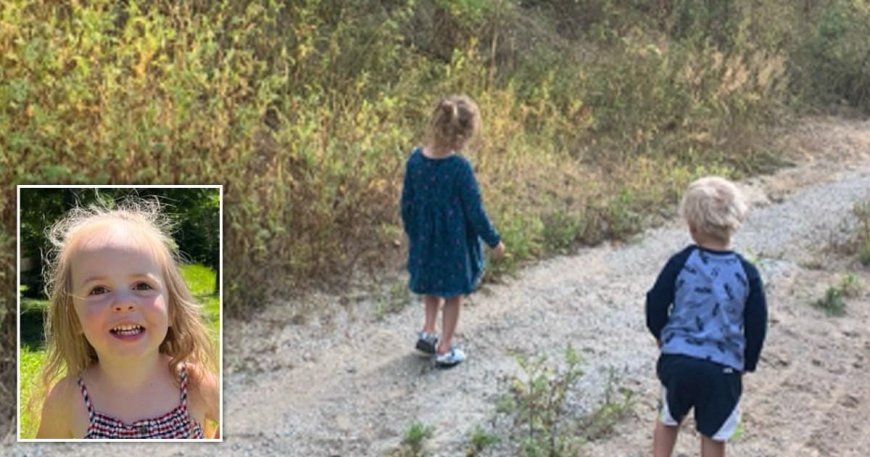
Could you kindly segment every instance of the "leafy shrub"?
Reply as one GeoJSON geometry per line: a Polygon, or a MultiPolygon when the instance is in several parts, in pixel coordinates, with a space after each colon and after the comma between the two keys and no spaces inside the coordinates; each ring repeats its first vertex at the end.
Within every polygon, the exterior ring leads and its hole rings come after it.
{"type": "Polygon", "coordinates": [[[507,377],[506,382],[508,391],[500,397],[497,407],[498,414],[508,417],[511,422],[510,434],[507,441],[514,449],[517,455],[558,457],[579,455],[585,443],[604,437],[611,433],[616,424],[634,409],[634,393],[628,388],[617,388],[618,380],[612,367],[609,372],[603,401],[587,414],[583,415],[569,409],[568,398],[577,394],[576,386],[583,374],[580,357],[570,345],[565,348],[563,364],[551,365],[544,356],[529,358],[522,356],[517,357],[522,373],[518,376],[507,377]],[[621,394],[621,398],[616,398],[615,389],[621,394]]]}
{"type": "Polygon", "coordinates": [[[811,13],[816,17],[806,25],[807,37],[800,47],[796,48],[793,66],[795,84],[800,90],[799,94],[813,101],[830,104],[842,104],[854,107],[866,112],[870,112],[870,7],[864,2],[857,2],[845,0],[837,0],[829,2],[824,2],[822,7],[811,13]]]}
{"type": "Polygon", "coordinates": [[[531,359],[520,356],[518,361],[524,375],[510,378],[510,391],[505,395],[500,403],[499,410],[513,417],[514,439],[519,442],[524,456],[551,456],[574,455],[580,443],[570,430],[566,400],[571,390],[582,375],[579,355],[569,345],[564,352],[565,364],[561,367],[553,367],[547,364],[545,356],[531,359]]]}

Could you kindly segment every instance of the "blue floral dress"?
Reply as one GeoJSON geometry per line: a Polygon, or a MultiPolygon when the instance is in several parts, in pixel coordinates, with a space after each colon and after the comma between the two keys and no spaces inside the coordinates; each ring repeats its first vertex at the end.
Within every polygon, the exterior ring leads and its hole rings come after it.
{"type": "Polygon", "coordinates": [[[401,213],[405,230],[410,242],[408,261],[408,270],[410,274],[410,289],[416,293],[448,298],[471,293],[477,285],[482,275],[484,264],[480,238],[493,248],[499,244],[500,236],[492,225],[483,207],[480,190],[471,165],[467,159],[455,154],[439,159],[427,158],[420,148],[415,148],[407,162],[401,199],[401,213]]]}

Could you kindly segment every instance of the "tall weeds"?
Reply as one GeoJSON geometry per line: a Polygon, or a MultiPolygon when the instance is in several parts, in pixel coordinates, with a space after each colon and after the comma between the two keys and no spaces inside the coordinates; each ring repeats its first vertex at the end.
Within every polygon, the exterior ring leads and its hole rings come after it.
{"type": "MultiPolygon", "coordinates": [[[[92,1],[84,3],[8,0],[0,8],[0,245],[1,312],[4,348],[14,347],[14,183],[217,184],[225,185],[224,282],[226,310],[239,315],[306,287],[333,284],[360,271],[399,267],[404,250],[396,208],[405,157],[420,138],[431,104],[443,94],[465,92],[479,101],[484,121],[483,138],[468,152],[483,186],[486,203],[513,256],[497,269],[510,271],[524,260],[635,232],[650,214],[669,213],[679,191],[692,177],[711,172],[733,176],[757,170],[771,158],[756,140],[793,99],[809,102],[839,100],[867,109],[868,10],[862,3],[843,0],[756,3],[661,0],[654,2],[469,0],[464,2],[392,0],[265,2],[92,1]],[[728,16],[721,28],[705,27],[717,15],[728,16]]],[[[13,357],[4,355],[0,371],[8,381],[13,357]]]]}

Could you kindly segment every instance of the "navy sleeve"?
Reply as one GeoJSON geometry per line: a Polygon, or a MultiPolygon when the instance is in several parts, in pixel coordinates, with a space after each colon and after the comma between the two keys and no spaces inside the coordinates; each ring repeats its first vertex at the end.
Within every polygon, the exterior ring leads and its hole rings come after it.
{"type": "Polygon", "coordinates": [[[744,369],[747,372],[755,371],[766,335],[768,313],[763,283],[759,273],[756,268],[744,260],[742,260],[749,284],[750,290],[744,309],[744,334],[746,342],[744,357],[745,358],[744,369]]]}
{"type": "Polygon", "coordinates": [[[410,234],[409,231],[409,224],[411,221],[411,217],[413,197],[413,189],[411,179],[410,158],[406,164],[400,203],[401,216],[405,232],[410,234]]]}
{"type": "Polygon", "coordinates": [[[483,207],[482,199],[480,189],[470,164],[467,160],[463,159],[463,164],[460,194],[463,209],[466,219],[470,221],[472,227],[480,238],[481,238],[491,247],[496,247],[501,240],[500,236],[493,226],[483,207]]]}
{"type": "Polygon", "coordinates": [[[668,322],[670,308],[674,301],[676,279],[695,247],[691,246],[670,258],[660,273],[654,285],[647,293],[645,310],[647,327],[656,339],[660,340],[661,331],[668,322]]]}

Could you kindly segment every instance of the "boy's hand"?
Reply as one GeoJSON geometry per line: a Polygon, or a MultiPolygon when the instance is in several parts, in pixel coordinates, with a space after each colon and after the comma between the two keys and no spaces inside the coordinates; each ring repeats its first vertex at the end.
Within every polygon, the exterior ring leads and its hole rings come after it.
{"type": "Polygon", "coordinates": [[[502,258],[504,254],[506,249],[504,244],[503,242],[499,242],[499,243],[492,251],[492,255],[493,259],[497,259],[502,258]]]}

